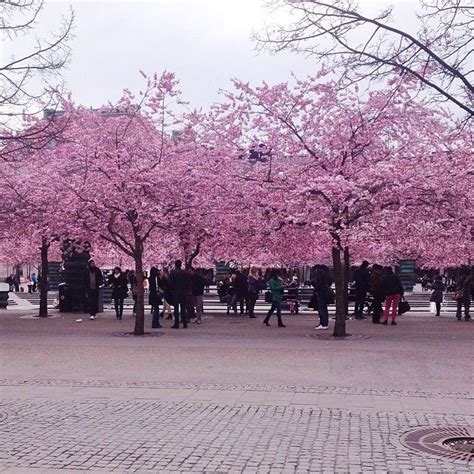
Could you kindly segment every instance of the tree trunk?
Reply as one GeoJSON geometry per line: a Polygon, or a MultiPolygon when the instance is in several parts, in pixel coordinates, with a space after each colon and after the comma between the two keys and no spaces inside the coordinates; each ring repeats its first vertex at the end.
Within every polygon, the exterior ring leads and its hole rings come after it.
{"type": "Polygon", "coordinates": [[[344,297],[343,272],[343,268],[341,260],[341,250],[336,247],[332,247],[332,256],[334,273],[336,290],[336,318],[333,335],[335,337],[342,337],[346,336],[346,319],[344,297]]]}
{"type": "Polygon", "coordinates": [[[48,258],[49,242],[48,244],[47,239],[43,238],[42,240],[42,244],[40,248],[41,254],[41,280],[39,285],[40,295],[39,317],[48,317],[47,299],[48,295],[48,289],[49,285],[48,278],[49,269],[48,258]]]}
{"type": "Polygon", "coordinates": [[[201,246],[201,244],[202,243],[198,242],[194,250],[189,257],[190,258],[186,258],[186,252],[185,255],[185,268],[187,268],[192,267],[193,262],[195,258],[199,255],[201,246]]]}
{"type": "Polygon", "coordinates": [[[344,249],[344,258],[343,277],[344,299],[344,310],[346,317],[349,313],[349,284],[350,262],[350,255],[349,248],[346,246],[344,249]]]}
{"type": "Polygon", "coordinates": [[[134,335],[139,336],[144,335],[145,316],[144,305],[144,287],[143,283],[144,279],[143,270],[143,244],[140,239],[136,236],[135,261],[135,272],[137,281],[136,298],[136,315],[135,322],[134,335]]]}
{"type": "Polygon", "coordinates": [[[14,268],[15,278],[16,282],[17,282],[15,286],[15,291],[21,292],[21,287],[20,283],[21,279],[20,265],[16,265],[14,268]]]}

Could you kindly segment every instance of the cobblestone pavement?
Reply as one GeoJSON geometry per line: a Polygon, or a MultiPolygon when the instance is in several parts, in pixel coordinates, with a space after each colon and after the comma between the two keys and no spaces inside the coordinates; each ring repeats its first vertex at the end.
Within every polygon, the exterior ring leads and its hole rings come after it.
{"type": "Polygon", "coordinates": [[[158,390],[162,389],[213,390],[217,391],[230,390],[262,392],[315,393],[334,394],[365,395],[386,396],[388,392],[391,397],[396,396],[426,398],[471,399],[471,392],[432,392],[401,390],[390,390],[390,392],[381,389],[335,386],[306,386],[284,385],[227,384],[154,382],[146,381],[125,382],[100,380],[16,380],[0,379],[0,386],[29,386],[85,388],[91,387],[100,388],[133,388],[154,389],[158,390]]]}
{"type": "Polygon", "coordinates": [[[472,386],[473,325],[449,321],[403,319],[396,328],[376,327],[368,323],[349,322],[350,332],[368,334],[371,339],[340,342],[306,338],[313,323],[308,317],[289,319],[286,330],[264,327],[261,322],[242,319],[239,325],[218,316],[186,331],[161,330],[163,337],[137,338],[117,337],[119,323],[108,317],[83,325],[75,323],[75,315],[44,321],[21,319],[20,315],[0,314],[0,473],[87,471],[96,472],[304,472],[351,473],[474,472],[473,464],[413,451],[401,445],[401,435],[416,427],[474,426],[472,386]]]}
{"type": "Polygon", "coordinates": [[[469,425],[474,421],[473,416],[428,414],[420,412],[376,412],[362,409],[344,410],[312,407],[241,403],[180,402],[157,400],[115,400],[105,399],[63,400],[39,398],[26,400],[4,400],[1,410],[9,416],[0,426],[0,464],[5,467],[30,467],[56,469],[78,469],[130,471],[204,471],[234,472],[238,471],[307,472],[409,472],[471,472],[469,465],[411,452],[399,444],[399,436],[414,426],[469,425]]]}
{"type": "MultiPolygon", "coordinates": [[[[473,465],[413,452],[400,445],[399,437],[411,428],[421,426],[468,426],[474,423],[472,410],[457,409],[450,414],[427,412],[425,401],[439,398],[444,407],[455,399],[446,400],[437,393],[424,393],[424,398],[411,408],[386,410],[395,398],[392,391],[373,390],[372,396],[379,399],[379,409],[374,410],[374,402],[368,399],[369,393],[342,387],[293,387],[292,391],[285,392],[288,387],[193,384],[125,384],[103,381],[85,382],[70,380],[3,382],[0,410],[6,417],[0,424],[0,466],[17,473],[27,468],[84,470],[126,471],[268,472],[472,472],[473,465]],[[366,406],[355,406],[346,409],[334,408],[341,396],[349,397],[349,405],[361,404],[353,401],[366,398],[366,406]],[[23,397],[20,388],[30,390],[23,397]],[[46,386],[50,391],[40,392],[46,386]]],[[[412,399],[411,393],[396,393],[397,399],[412,399]]]]}

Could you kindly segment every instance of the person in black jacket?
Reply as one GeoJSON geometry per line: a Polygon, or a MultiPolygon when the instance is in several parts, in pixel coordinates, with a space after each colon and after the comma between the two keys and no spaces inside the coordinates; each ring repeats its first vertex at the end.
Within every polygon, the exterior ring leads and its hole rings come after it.
{"type": "Polygon", "coordinates": [[[9,292],[14,292],[15,290],[15,278],[14,274],[10,274],[5,280],[5,281],[9,286],[9,292]]]}
{"type": "Polygon", "coordinates": [[[185,270],[188,280],[188,284],[186,290],[186,310],[187,322],[191,322],[191,321],[195,322],[197,321],[195,308],[195,304],[193,290],[193,282],[195,271],[191,264],[186,264],[185,270]]]}
{"type": "Polygon", "coordinates": [[[128,283],[127,276],[121,271],[120,267],[115,267],[113,272],[110,276],[108,280],[108,284],[112,287],[112,299],[114,302],[114,306],[116,314],[116,318],[121,321],[123,314],[124,300],[128,295],[128,283]]]}
{"type": "Polygon", "coordinates": [[[436,317],[440,317],[441,305],[443,301],[443,294],[446,289],[446,287],[442,280],[442,275],[437,275],[432,286],[432,293],[430,297],[430,302],[434,302],[436,307],[436,317]]]}
{"type": "Polygon", "coordinates": [[[186,298],[186,296],[190,283],[188,275],[182,268],[182,264],[181,260],[175,260],[175,268],[171,271],[169,279],[169,286],[173,297],[174,313],[175,322],[172,328],[179,329],[179,319],[181,315],[181,321],[183,328],[187,328],[186,298]]]}
{"type": "Polygon", "coordinates": [[[204,291],[207,281],[206,279],[200,271],[196,271],[193,275],[192,280],[192,286],[195,309],[197,319],[196,320],[196,324],[201,324],[203,312],[203,299],[204,291]]]}
{"type": "Polygon", "coordinates": [[[230,275],[232,276],[226,278],[223,283],[221,287],[221,291],[226,293],[227,313],[225,314],[229,315],[231,308],[236,316],[237,314],[237,298],[235,286],[235,274],[230,275]]]}
{"type": "Polygon", "coordinates": [[[456,282],[456,292],[455,296],[457,304],[456,318],[461,321],[462,317],[462,311],[464,306],[464,315],[465,321],[469,321],[471,319],[470,315],[470,311],[471,299],[474,288],[474,272],[469,269],[470,268],[465,267],[461,269],[460,275],[456,282]]]}
{"type": "Polygon", "coordinates": [[[363,261],[361,266],[356,270],[354,274],[355,288],[355,319],[361,320],[366,318],[363,315],[363,311],[370,286],[370,273],[368,269],[369,264],[367,261],[363,261]]]}
{"type": "Polygon", "coordinates": [[[236,298],[236,302],[238,302],[240,307],[240,314],[243,315],[244,313],[244,305],[246,301],[248,294],[248,284],[247,277],[238,269],[235,273],[235,278],[234,283],[236,298]]]}
{"type": "Polygon", "coordinates": [[[311,283],[314,288],[314,294],[316,295],[317,303],[317,308],[320,320],[320,324],[314,329],[319,330],[327,330],[329,322],[328,306],[330,298],[331,286],[331,280],[328,267],[325,265],[316,265],[316,272],[314,281],[311,283]]]}
{"type": "Polygon", "coordinates": [[[385,296],[383,284],[384,271],[382,266],[374,263],[370,276],[370,292],[373,298],[372,309],[372,322],[375,324],[379,324],[382,313],[382,303],[384,302],[385,296]]]}
{"type": "Polygon", "coordinates": [[[90,259],[86,270],[84,276],[84,285],[86,298],[90,316],[90,320],[95,320],[98,310],[99,288],[102,287],[104,282],[102,273],[100,269],[95,265],[95,261],[92,259],[90,259]]]}
{"type": "Polygon", "coordinates": [[[397,325],[396,320],[398,313],[398,308],[400,300],[404,293],[404,290],[400,280],[397,275],[395,275],[391,267],[385,267],[384,276],[382,282],[385,296],[384,325],[388,325],[388,321],[391,310],[392,318],[392,325],[397,325]]]}
{"type": "Polygon", "coordinates": [[[158,286],[162,289],[163,293],[163,311],[160,316],[168,320],[172,319],[171,310],[171,306],[173,303],[173,299],[171,291],[169,284],[169,277],[170,273],[168,267],[164,267],[158,279],[158,286]]]}
{"type": "Polygon", "coordinates": [[[159,307],[162,302],[159,285],[159,270],[155,267],[151,267],[150,271],[149,280],[149,303],[151,307],[152,321],[152,328],[160,328],[162,327],[159,320],[160,312],[159,307]]]}
{"type": "Polygon", "coordinates": [[[255,313],[255,306],[258,299],[259,292],[263,288],[261,279],[256,267],[251,267],[247,281],[248,292],[246,305],[249,313],[249,318],[256,318],[255,313]]]}

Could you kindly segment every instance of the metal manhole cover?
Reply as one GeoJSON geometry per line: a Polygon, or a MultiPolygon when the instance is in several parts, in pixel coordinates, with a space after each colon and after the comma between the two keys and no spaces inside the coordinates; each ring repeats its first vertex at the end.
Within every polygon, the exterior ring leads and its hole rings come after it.
{"type": "Polygon", "coordinates": [[[344,337],[335,337],[332,335],[332,331],[327,331],[321,332],[316,333],[306,334],[306,337],[320,340],[337,341],[353,340],[362,339],[368,339],[372,337],[370,335],[358,334],[352,335],[354,334],[348,334],[344,337]]]}
{"type": "Polygon", "coordinates": [[[8,414],[5,412],[0,411],[0,423],[4,422],[8,418],[8,414]]]}
{"type": "Polygon", "coordinates": [[[46,317],[40,317],[36,315],[28,315],[20,316],[20,319],[40,320],[58,319],[63,317],[59,314],[51,314],[53,315],[49,315],[46,317]]]}
{"type": "Polygon", "coordinates": [[[444,441],[443,440],[443,445],[454,451],[467,453],[474,454],[474,437],[458,437],[456,438],[450,438],[444,441]]]}
{"type": "Polygon", "coordinates": [[[474,460],[474,427],[467,427],[447,426],[449,427],[427,428],[418,428],[405,433],[400,439],[401,444],[405,447],[415,451],[451,459],[453,461],[468,463],[474,460]]]}

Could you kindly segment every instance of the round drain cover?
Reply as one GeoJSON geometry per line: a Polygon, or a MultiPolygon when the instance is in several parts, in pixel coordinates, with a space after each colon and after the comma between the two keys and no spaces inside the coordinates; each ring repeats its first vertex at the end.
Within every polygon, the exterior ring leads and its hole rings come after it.
{"type": "Polygon", "coordinates": [[[53,314],[49,315],[46,317],[39,317],[39,316],[35,314],[36,315],[28,315],[20,316],[20,319],[38,320],[42,320],[57,319],[62,318],[62,315],[58,314],[53,314]]]}
{"type": "Polygon", "coordinates": [[[454,451],[474,454],[474,437],[459,437],[457,438],[449,438],[443,441],[443,445],[454,451]]]}
{"type": "Polygon", "coordinates": [[[431,428],[427,427],[414,429],[402,435],[400,439],[401,444],[408,449],[449,459],[455,462],[459,462],[468,463],[474,459],[474,427],[466,426],[468,427],[449,426],[431,428]]]}

